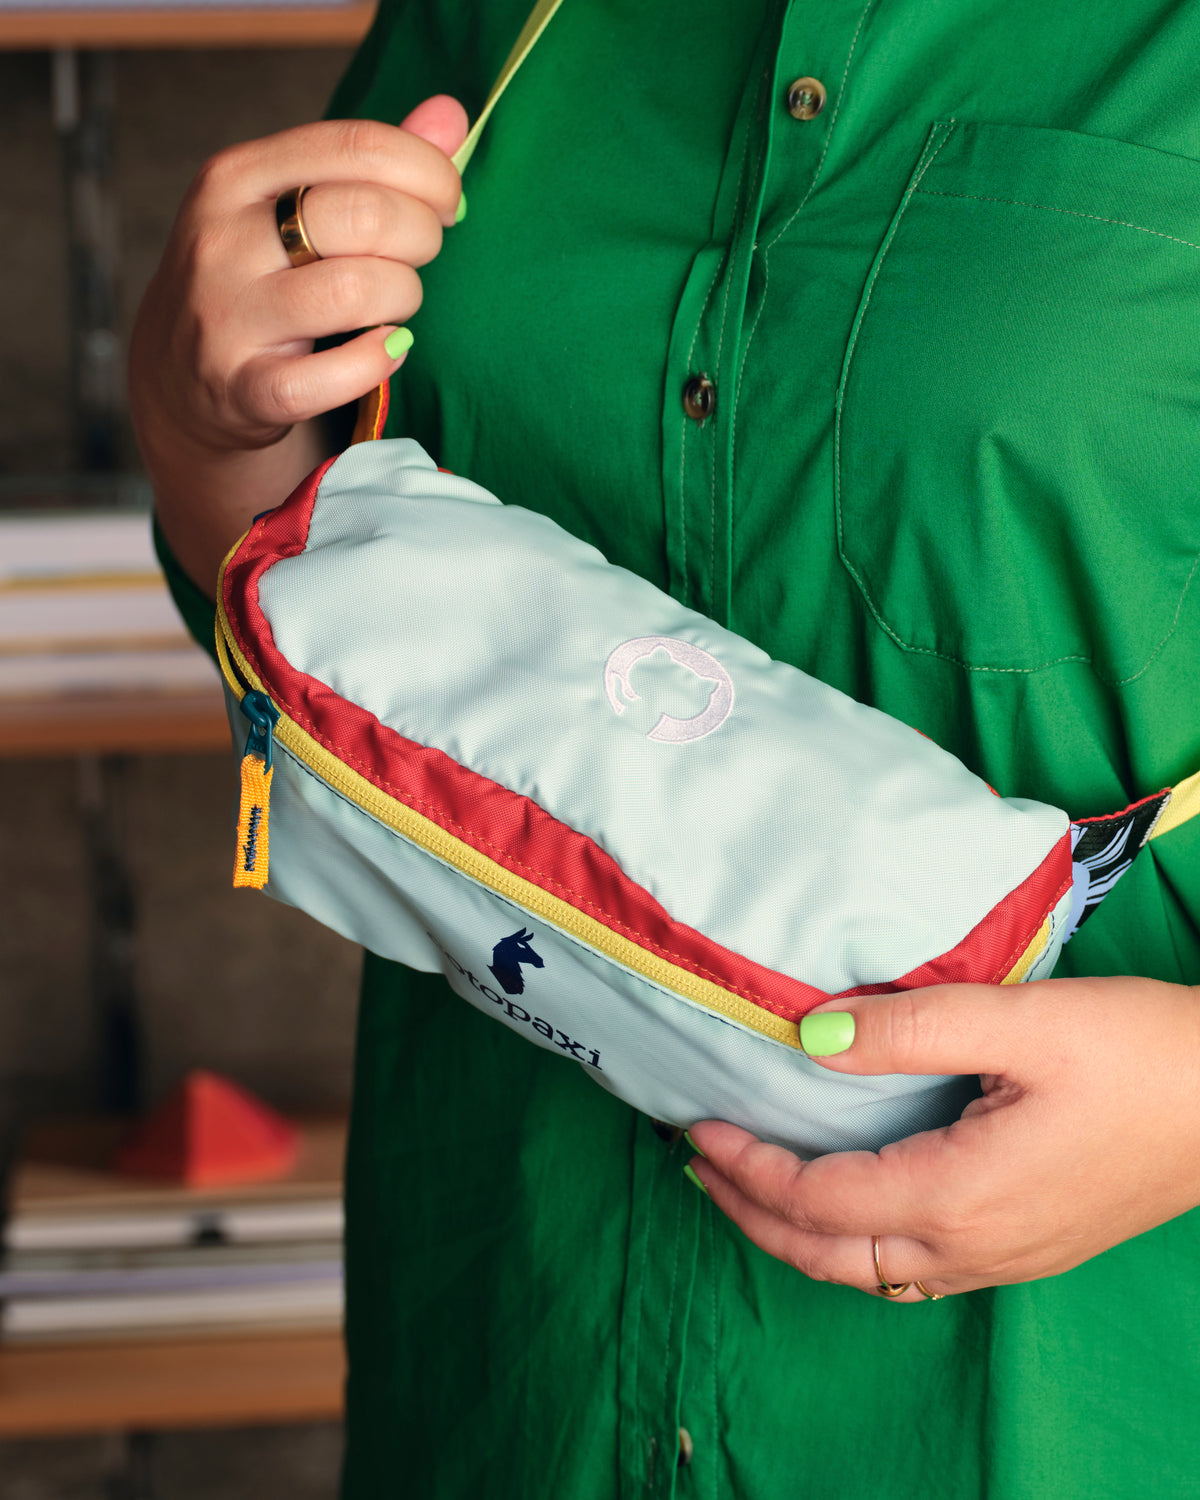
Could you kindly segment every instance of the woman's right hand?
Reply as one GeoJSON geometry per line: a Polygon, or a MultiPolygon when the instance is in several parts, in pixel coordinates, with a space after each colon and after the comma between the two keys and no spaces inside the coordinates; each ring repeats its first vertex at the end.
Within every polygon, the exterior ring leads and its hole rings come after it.
{"type": "Polygon", "coordinates": [[[136,321],[130,353],[131,412],[154,489],[160,525],[185,571],[211,595],[222,556],[259,511],[278,504],[325,454],[319,416],[358,398],[395,372],[403,358],[388,357],[384,340],[420,306],[422,291],[416,270],[439,253],[443,228],[454,224],[461,195],[460,177],[449,158],[466,136],[466,115],[456,101],[440,95],[419,106],[398,128],[371,121],[321,122],[231,148],[210,159],[190,187],[136,321]],[[277,231],[274,200],[282,190],[305,184],[304,221],[321,260],[302,267],[291,266],[277,231]],[[337,348],[312,353],[314,339],[363,327],[367,330],[337,348]]]}

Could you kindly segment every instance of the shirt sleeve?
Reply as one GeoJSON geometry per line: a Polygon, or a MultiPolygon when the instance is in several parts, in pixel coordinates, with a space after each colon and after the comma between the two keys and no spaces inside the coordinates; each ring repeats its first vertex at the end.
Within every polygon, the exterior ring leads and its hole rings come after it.
{"type": "Polygon", "coordinates": [[[189,632],[216,662],[215,633],[215,605],[186,575],[170,548],[155,517],[153,524],[153,539],[156,553],[163,570],[172,598],[189,632]]]}

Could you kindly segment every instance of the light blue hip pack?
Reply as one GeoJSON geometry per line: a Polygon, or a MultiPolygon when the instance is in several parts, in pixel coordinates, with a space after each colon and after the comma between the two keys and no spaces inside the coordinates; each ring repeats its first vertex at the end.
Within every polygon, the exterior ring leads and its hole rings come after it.
{"type": "Polygon", "coordinates": [[[681,1126],[718,1116],[806,1154],[869,1147],[954,1119],[978,1088],[975,1079],[836,1076],[806,1058],[796,1023],[819,1002],[955,981],[1010,984],[1049,975],[1061,945],[1146,841],[1192,815],[1197,778],[1108,817],[1075,824],[1058,808],[995,794],[956,759],[907,726],[826,686],[686,608],[538,514],[502,504],[472,482],[442,472],[412,440],[361,442],[319,470],[282,506],[257,520],[226,561],[219,586],[218,643],[243,777],[236,883],[264,889],[386,958],[443,975],[460,997],[654,1117],[681,1126]]]}

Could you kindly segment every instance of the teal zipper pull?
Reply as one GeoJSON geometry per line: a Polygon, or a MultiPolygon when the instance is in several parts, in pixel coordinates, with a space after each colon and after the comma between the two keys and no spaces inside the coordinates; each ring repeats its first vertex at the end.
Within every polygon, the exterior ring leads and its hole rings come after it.
{"type": "Polygon", "coordinates": [[[264,772],[271,770],[273,755],[273,733],[279,714],[269,697],[261,691],[247,691],[241,702],[241,709],[252,725],[245,749],[246,754],[255,756],[262,760],[264,772]]]}

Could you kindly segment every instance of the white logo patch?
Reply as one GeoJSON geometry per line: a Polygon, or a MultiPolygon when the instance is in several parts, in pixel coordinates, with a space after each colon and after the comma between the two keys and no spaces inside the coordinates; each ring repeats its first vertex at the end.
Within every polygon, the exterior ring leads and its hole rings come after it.
{"type": "Polygon", "coordinates": [[[604,672],[605,690],[612,709],[619,715],[624,713],[626,704],[639,700],[639,695],[632,687],[630,674],[635,664],[659,650],[665,651],[672,661],[692,672],[699,679],[714,684],[707,705],[697,716],[681,719],[663,712],[646,737],[650,740],[667,743],[681,743],[705,737],[721,726],[731,713],[734,700],[734,687],[728,673],[713,656],[699,647],[678,639],[660,636],[630,639],[614,649],[607,660],[604,672]]]}

